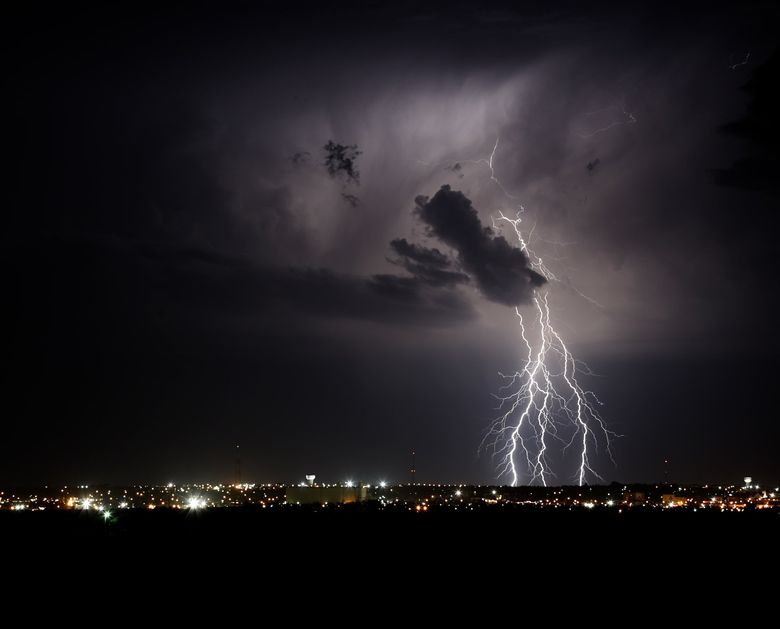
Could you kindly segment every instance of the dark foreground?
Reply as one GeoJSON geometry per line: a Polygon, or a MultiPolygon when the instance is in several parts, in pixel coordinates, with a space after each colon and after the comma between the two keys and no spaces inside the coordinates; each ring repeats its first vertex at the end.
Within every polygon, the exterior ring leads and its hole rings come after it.
{"type": "Polygon", "coordinates": [[[74,510],[31,512],[0,512],[3,565],[14,570],[16,587],[54,589],[77,587],[81,592],[108,587],[118,592],[149,588],[262,588],[266,592],[297,592],[308,587],[333,594],[383,590],[426,593],[445,591],[448,603],[461,591],[522,592],[524,600],[533,592],[552,594],[563,591],[600,594],[610,592],[670,594],[692,587],[736,587],[746,577],[758,588],[766,567],[779,564],[780,513],[773,511],[722,512],[714,510],[619,508],[580,509],[497,506],[472,510],[439,509],[422,513],[403,509],[383,509],[371,503],[334,507],[292,507],[264,509],[253,506],[190,511],[179,509],[127,509],[105,522],[99,513],[74,510]]]}

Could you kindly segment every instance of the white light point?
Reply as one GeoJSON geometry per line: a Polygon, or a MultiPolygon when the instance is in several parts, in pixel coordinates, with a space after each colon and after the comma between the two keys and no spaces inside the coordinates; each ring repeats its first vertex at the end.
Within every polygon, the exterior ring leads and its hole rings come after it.
{"type": "Polygon", "coordinates": [[[205,508],[206,504],[205,500],[197,497],[189,497],[187,504],[187,508],[191,510],[196,510],[200,509],[205,508]]]}

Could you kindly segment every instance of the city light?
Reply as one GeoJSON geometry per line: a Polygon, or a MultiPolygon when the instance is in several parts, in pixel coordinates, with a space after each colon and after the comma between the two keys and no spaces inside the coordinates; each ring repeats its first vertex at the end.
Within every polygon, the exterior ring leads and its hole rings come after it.
{"type": "Polygon", "coordinates": [[[187,508],[193,510],[197,510],[203,508],[205,508],[206,504],[205,500],[201,498],[197,497],[190,497],[187,502],[187,508]]]}
{"type": "Polygon", "coordinates": [[[283,508],[287,505],[326,505],[332,509],[345,504],[362,502],[374,509],[411,508],[419,504],[421,512],[429,509],[473,510],[513,507],[556,508],[561,507],[591,509],[599,507],[614,508],[621,513],[627,509],[648,511],[661,509],[738,512],[758,510],[780,511],[780,493],[767,489],[759,492],[740,483],[715,487],[711,485],[645,485],[622,488],[622,495],[611,486],[510,487],[435,484],[393,485],[384,480],[370,486],[350,480],[342,483],[317,485],[243,484],[238,488],[234,485],[191,484],[172,487],[164,486],[93,487],[88,497],[74,495],[66,488],[55,490],[48,488],[27,493],[0,491],[0,510],[37,512],[51,509],[95,511],[107,521],[115,519],[116,510],[140,509],[183,510],[195,511],[207,508],[224,508],[254,505],[283,508]],[[361,487],[360,491],[342,491],[344,487],[361,487]]]}

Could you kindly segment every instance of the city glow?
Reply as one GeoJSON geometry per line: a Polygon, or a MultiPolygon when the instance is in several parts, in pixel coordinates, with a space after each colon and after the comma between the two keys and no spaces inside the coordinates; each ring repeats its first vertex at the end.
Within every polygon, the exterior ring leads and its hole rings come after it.
{"type": "Polygon", "coordinates": [[[568,508],[620,507],[616,511],[661,509],[741,512],[753,509],[780,511],[780,499],[777,491],[756,491],[741,484],[721,486],[651,485],[624,487],[616,492],[613,486],[506,487],[490,487],[426,483],[392,486],[386,482],[381,492],[379,483],[358,493],[337,491],[345,484],[316,486],[314,491],[309,485],[243,485],[238,489],[232,485],[220,486],[205,484],[179,486],[172,488],[161,486],[108,487],[94,488],[88,499],[69,495],[66,489],[32,493],[0,492],[0,510],[37,512],[53,509],[87,508],[99,512],[106,522],[115,518],[112,500],[118,495],[128,496],[118,503],[117,508],[178,509],[228,508],[249,505],[284,508],[288,505],[323,504],[337,509],[341,504],[364,501],[373,502],[377,508],[413,508],[418,504],[422,512],[429,508],[463,510],[497,506],[568,508]]]}

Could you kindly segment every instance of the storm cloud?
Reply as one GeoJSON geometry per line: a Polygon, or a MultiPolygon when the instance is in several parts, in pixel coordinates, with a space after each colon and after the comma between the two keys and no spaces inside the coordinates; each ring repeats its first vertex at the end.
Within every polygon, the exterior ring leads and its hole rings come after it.
{"type": "Polygon", "coordinates": [[[410,274],[432,286],[453,286],[469,282],[469,278],[466,274],[454,269],[454,262],[436,248],[429,248],[408,242],[404,237],[391,241],[390,246],[399,257],[395,263],[404,267],[410,274]]]}
{"type": "Polygon", "coordinates": [[[530,268],[527,255],[520,249],[509,244],[503,236],[495,235],[492,229],[482,225],[477,212],[468,198],[461,192],[452,190],[449,185],[443,185],[432,198],[419,196],[415,199],[417,215],[427,227],[430,235],[455,250],[460,266],[473,277],[480,292],[489,300],[511,306],[529,303],[535,290],[546,282],[544,277],[530,268]]]}
{"type": "Polygon", "coordinates": [[[273,266],[258,263],[249,258],[199,248],[166,246],[159,243],[135,243],[130,246],[110,241],[92,239],[57,243],[63,273],[87,282],[94,281],[107,269],[113,269],[114,284],[104,289],[103,301],[126,299],[131,294],[135,303],[155,303],[157,308],[172,310],[194,324],[221,325],[236,315],[258,320],[279,322],[292,316],[313,318],[359,320],[395,326],[446,326],[465,323],[477,314],[467,297],[446,288],[451,282],[433,281],[423,274],[404,276],[389,274],[362,275],[343,273],[324,268],[273,266]],[[134,285],[133,277],[151,277],[155,280],[150,286],[134,285]]]}
{"type": "Polygon", "coordinates": [[[360,174],[357,167],[357,158],[363,152],[358,149],[357,145],[345,145],[329,140],[324,147],[325,155],[324,164],[330,177],[336,177],[342,175],[346,178],[347,182],[359,183],[360,178],[360,174]]]}

